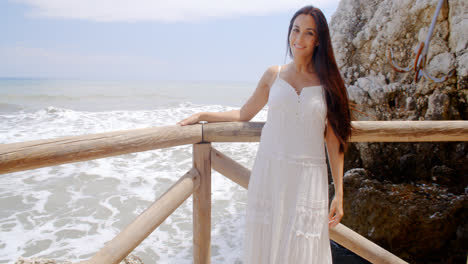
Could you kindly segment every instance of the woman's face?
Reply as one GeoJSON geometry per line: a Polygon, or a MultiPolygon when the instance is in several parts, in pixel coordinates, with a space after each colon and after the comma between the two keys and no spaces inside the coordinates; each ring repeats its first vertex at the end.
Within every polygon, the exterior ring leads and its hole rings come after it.
{"type": "Polygon", "coordinates": [[[316,25],[314,18],[310,15],[302,14],[297,16],[293,23],[290,35],[290,46],[294,57],[299,56],[312,56],[314,49],[318,43],[318,35],[316,25]]]}

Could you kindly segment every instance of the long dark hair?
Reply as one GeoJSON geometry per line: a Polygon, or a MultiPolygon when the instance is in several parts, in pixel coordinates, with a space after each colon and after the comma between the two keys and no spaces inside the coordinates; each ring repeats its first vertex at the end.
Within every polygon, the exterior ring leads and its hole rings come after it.
{"type": "Polygon", "coordinates": [[[336,63],[330,37],[328,25],[325,17],[321,10],[310,5],[298,10],[291,19],[288,31],[287,44],[289,56],[293,59],[293,56],[290,45],[290,34],[296,17],[302,14],[311,15],[314,19],[317,26],[319,45],[315,47],[311,63],[315,68],[315,70],[318,74],[321,83],[324,87],[327,107],[327,111],[328,125],[331,125],[339,140],[339,152],[342,153],[347,151],[349,139],[352,131],[351,118],[351,114],[347,90],[336,63]]]}

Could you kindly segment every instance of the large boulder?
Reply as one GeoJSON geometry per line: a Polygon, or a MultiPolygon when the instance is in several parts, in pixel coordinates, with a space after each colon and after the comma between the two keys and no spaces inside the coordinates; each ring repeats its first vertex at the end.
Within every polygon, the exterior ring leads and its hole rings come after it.
{"type": "MultiPolygon", "coordinates": [[[[387,250],[398,256],[409,263],[464,263],[466,259],[466,250],[468,243],[468,213],[466,209],[468,205],[468,195],[456,195],[436,184],[394,184],[389,181],[381,182],[369,176],[367,170],[358,168],[347,171],[344,177],[344,216],[340,222],[387,250]]],[[[329,192],[333,194],[335,190],[330,186],[329,192]]]]}

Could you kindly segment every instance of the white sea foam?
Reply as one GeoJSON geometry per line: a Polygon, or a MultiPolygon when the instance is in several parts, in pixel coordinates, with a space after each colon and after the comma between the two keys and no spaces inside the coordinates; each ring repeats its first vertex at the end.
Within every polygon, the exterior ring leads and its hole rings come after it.
{"type": "MultiPolygon", "coordinates": [[[[131,154],[1,175],[0,182],[0,263],[13,263],[19,256],[30,257],[47,257],[56,259],[77,261],[89,258],[122,230],[192,167],[192,145],[174,147],[131,154]]],[[[0,114],[0,143],[9,143],[138,128],[171,125],[194,113],[202,111],[228,111],[236,108],[217,105],[198,105],[191,103],[181,103],[174,107],[135,111],[111,111],[95,112],[77,111],[53,106],[30,112],[23,111],[0,114]]],[[[241,263],[242,242],[247,191],[212,169],[212,263],[241,263]]],[[[157,229],[132,252],[141,257],[145,263],[192,263],[192,198],[189,198],[157,229]]],[[[243,143],[212,143],[214,147],[248,168],[252,167],[258,143],[247,142],[243,143]]],[[[266,112],[264,108],[252,121],[266,121],[266,112]]]]}

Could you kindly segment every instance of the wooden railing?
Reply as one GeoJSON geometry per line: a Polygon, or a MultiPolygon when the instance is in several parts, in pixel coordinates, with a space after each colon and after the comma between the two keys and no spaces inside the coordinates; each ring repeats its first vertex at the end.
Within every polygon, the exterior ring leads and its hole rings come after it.
{"type": "MultiPolygon", "coordinates": [[[[119,234],[109,242],[89,260],[80,262],[88,264],[119,263],[189,197],[193,194],[193,254],[194,264],[210,264],[211,232],[211,168],[247,189],[251,171],[212,147],[210,142],[254,142],[259,141],[264,122],[220,122],[182,126],[166,126],[71,137],[6,144],[0,144],[0,174],[8,173],[62,164],[96,159],[130,153],[152,150],[193,143],[193,167],[119,234]]],[[[351,142],[411,142],[434,141],[468,141],[468,121],[354,121],[351,142]]],[[[340,223],[329,230],[331,239],[372,263],[406,263],[406,262],[340,223]]]]}

